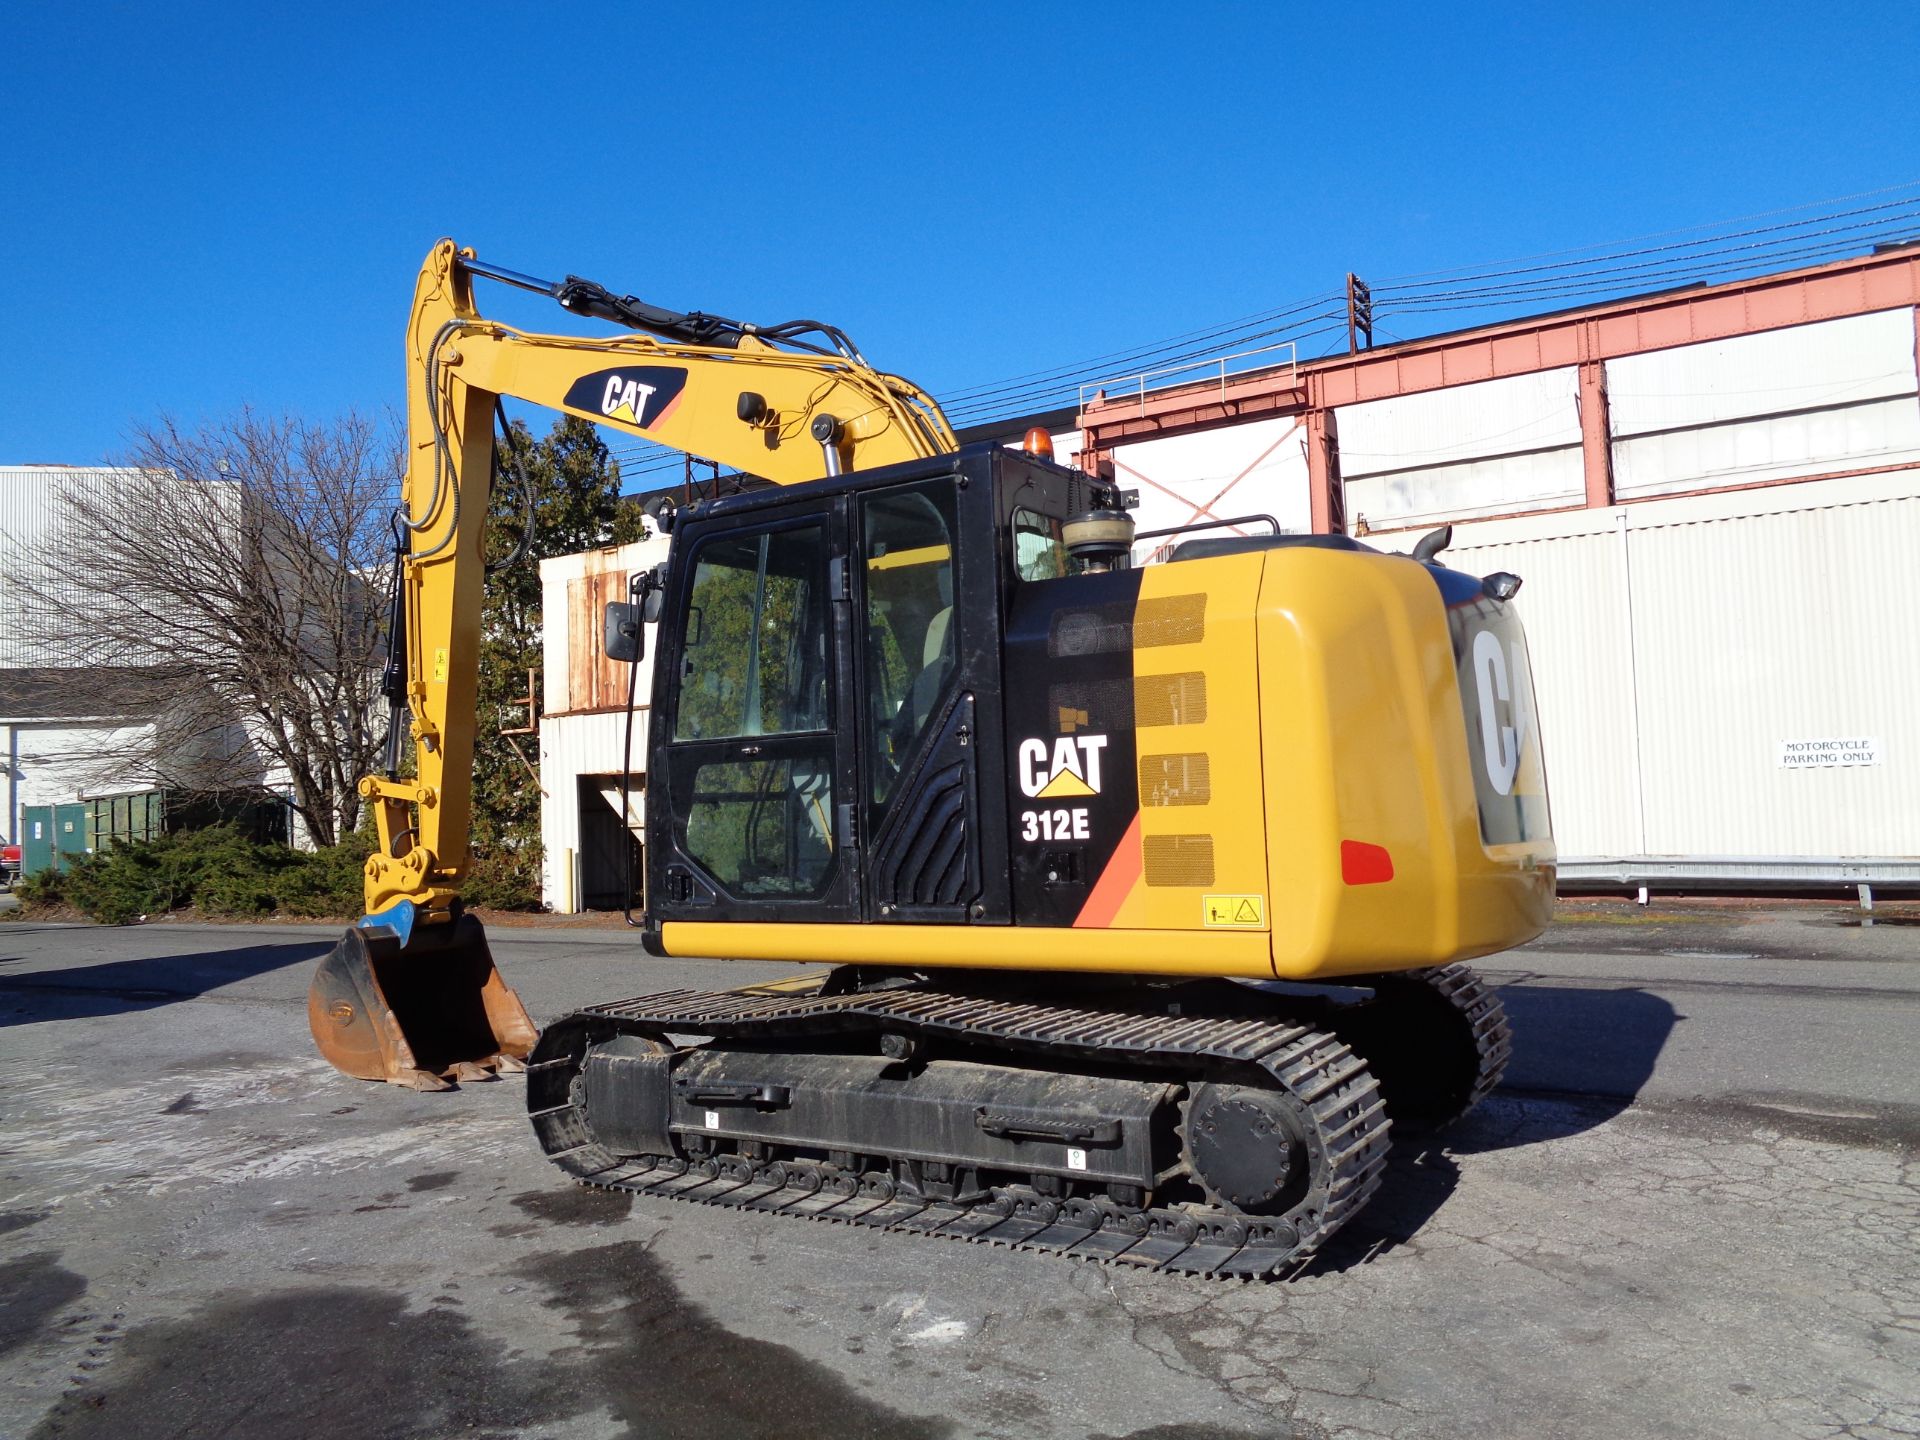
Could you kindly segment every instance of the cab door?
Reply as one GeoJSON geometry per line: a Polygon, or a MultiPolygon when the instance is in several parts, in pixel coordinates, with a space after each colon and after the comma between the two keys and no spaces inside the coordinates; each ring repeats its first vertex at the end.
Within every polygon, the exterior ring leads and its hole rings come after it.
{"type": "Polygon", "coordinates": [[[648,911],[653,920],[846,920],[858,916],[859,892],[849,658],[845,500],[790,506],[749,522],[725,518],[690,525],[674,538],[687,557],[677,561],[655,686],[649,789],[666,804],[648,804],[650,864],[648,911]]]}
{"type": "Polygon", "coordinates": [[[858,763],[864,856],[865,919],[881,923],[1005,923],[1008,918],[1004,855],[988,847],[1000,767],[980,737],[999,734],[999,610],[990,487],[950,473],[867,490],[854,497],[852,570],[856,637],[858,763]]]}

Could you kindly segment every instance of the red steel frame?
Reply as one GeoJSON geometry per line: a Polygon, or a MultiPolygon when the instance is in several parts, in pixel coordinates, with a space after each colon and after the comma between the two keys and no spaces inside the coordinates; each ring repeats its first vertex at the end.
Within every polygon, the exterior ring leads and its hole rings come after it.
{"type": "MultiPolygon", "coordinates": [[[[1521,320],[1238,377],[1173,387],[1132,399],[1095,399],[1081,411],[1081,467],[1095,474],[1111,467],[1116,446],[1277,416],[1300,415],[1306,427],[1312,525],[1316,534],[1344,530],[1336,418],[1336,407],[1569,366],[1577,368],[1587,507],[1612,505],[1611,444],[1604,369],[1607,359],[1906,306],[1914,311],[1916,358],[1920,364],[1920,249],[1908,249],[1713,286],[1634,297],[1566,313],[1521,320]]],[[[1702,490],[1748,488],[1727,484],[1702,490]]]]}

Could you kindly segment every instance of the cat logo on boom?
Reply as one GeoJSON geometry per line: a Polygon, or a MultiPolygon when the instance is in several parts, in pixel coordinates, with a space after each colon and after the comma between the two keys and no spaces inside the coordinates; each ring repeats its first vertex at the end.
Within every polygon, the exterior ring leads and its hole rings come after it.
{"type": "Polygon", "coordinates": [[[657,365],[600,370],[580,377],[569,388],[563,400],[568,407],[644,430],[661,424],[677,406],[686,382],[685,370],[657,365]]]}

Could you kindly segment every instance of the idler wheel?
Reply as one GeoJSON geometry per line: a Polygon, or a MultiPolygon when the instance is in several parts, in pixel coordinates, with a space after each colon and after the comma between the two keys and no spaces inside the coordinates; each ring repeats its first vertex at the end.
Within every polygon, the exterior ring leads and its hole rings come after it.
{"type": "Polygon", "coordinates": [[[1213,1202],[1250,1215],[1284,1213],[1304,1194],[1311,1165],[1304,1128],[1289,1098],[1278,1092],[1243,1086],[1206,1083],[1197,1087],[1189,1101],[1184,1125],[1186,1156],[1194,1174],[1213,1202]]]}

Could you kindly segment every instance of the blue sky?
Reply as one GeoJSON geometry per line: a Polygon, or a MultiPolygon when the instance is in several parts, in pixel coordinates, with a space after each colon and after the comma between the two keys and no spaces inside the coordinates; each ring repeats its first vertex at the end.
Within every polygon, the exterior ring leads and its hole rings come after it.
{"type": "MultiPolygon", "coordinates": [[[[1621,240],[1920,181],[1912,88],[1920,12],[1914,5],[966,5],[579,5],[60,6],[16,0],[0,20],[0,334],[0,462],[99,463],[122,450],[129,425],[168,412],[192,423],[248,405],[315,416],[402,401],[401,331],[419,259],[445,233],[497,263],[543,275],[578,273],[659,304],[770,322],[804,315],[842,325],[874,361],[943,394],[1133,348],[1338,287],[1348,269],[1376,279],[1621,240]]],[[[550,323],[542,302],[503,294],[496,312],[522,323],[550,323]]]]}

